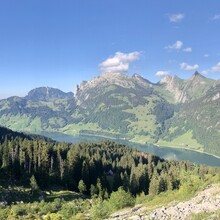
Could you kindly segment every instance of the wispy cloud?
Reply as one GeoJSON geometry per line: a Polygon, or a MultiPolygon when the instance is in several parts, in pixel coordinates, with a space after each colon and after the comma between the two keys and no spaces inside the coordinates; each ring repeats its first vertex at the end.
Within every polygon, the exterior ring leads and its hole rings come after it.
{"type": "Polygon", "coordinates": [[[169,71],[161,70],[162,71],[157,71],[155,75],[159,77],[168,75],[171,73],[169,71]]]}
{"type": "Polygon", "coordinates": [[[192,48],[190,47],[186,47],[188,48],[184,48],[183,51],[188,53],[192,52],[192,48]]]}
{"type": "Polygon", "coordinates": [[[166,46],[165,49],[174,50],[180,50],[182,48],[183,44],[183,42],[179,40],[177,40],[174,44],[166,46]]]}
{"type": "Polygon", "coordinates": [[[129,64],[134,61],[138,59],[139,59],[141,53],[137,51],[129,53],[116,52],[115,55],[110,57],[104,61],[99,65],[100,68],[103,73],[122,73],[128,71],[129,67],[129,64]]]}
{"type": "Polygon", "coordinates": [[[211,55],[208,54],[204,54],[204,57],[207,58],[211,55]]]}
{"type": "Polygon", "coordinates": [[[215,73],[220,73],[220,62],[217,63],[217,64],[209,69],[202,71],[202,74],[215,73]]]}
{"type": "Polygon", "coordinates": [[[196,70],[200,67],[198,66],[200,65],[196,64],[192,66],[184,62],[180,64],[180,68],[188,71],[196,70]]]}
{"type": "Polygon", "coordinates": [[[214,21],[215,20],[220,20],[220,14],[217,14],[215,15],[210,19],[214,21]]]}
{"type": "Polygon", "coordinates": [[[177,13],[179,14],[174,14],[168,15],[170,22],[176,23],[182,21],[184,19],[185,15],[181,13],[177,13]]]}
{"type": "Polygon", "coordinates": [[[220,61],[219,63],[211,68],[211,72],[220,72],[220,61]]]}

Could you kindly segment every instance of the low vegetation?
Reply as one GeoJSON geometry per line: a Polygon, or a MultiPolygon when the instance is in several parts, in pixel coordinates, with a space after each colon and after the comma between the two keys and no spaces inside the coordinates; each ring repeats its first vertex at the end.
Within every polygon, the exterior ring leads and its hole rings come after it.
{"type": "Polygon", "coordinates": [[[133,206],[137,203],[142,203],[148,206],[167,203],[173,200],[180,200],[185,199],[193,195],[196,191],[213,182],[219,182],[220,178],[219,168],[194,165],[186,161],[181,162],[175,161],[166,161],[155,156],[130,149],[123,145],[107,141],[92,143],[82,143],[76,144],[64,143],[60,143],[39,137],[33,137],[1,128],[0,157],[0,190],[1,194],[0,203],[0,219],[102,219],[108,216],[115,211],[129,206],[133,206]]]}

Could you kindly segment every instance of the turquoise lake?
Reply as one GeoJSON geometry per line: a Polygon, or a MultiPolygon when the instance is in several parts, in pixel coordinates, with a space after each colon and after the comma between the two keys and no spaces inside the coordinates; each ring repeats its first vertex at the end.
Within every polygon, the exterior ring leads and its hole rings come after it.
{"type": "Polygon", "coordinates": [[[220,158],[218,158],[208,154],[197,152],[190,150],[181,149],[177,148],[162,147],[158,147],[154,145],[149,145],[139,144],[123,140],[105,138],[97,136],[77,135],[74,136],[70,135],[66,135],[59,133],[45,133],[44,135],[49,137],[55,140],[59,141],[75,143],[80,142],[91,142],[103,140],[109,140],[122,143],[132,148],[134,148],[147,153],[153,154],[162,158],[169,160],[173,159],[178,160],[187,160],[193,163],[199,164],[203,164],[213,166],[220,166],[220,158]]]}

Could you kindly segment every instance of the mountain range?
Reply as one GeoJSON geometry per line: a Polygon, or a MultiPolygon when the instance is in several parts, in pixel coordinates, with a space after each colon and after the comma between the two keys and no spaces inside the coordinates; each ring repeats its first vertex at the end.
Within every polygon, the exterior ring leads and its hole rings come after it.
{"type": "Polygon", "coordinates": [[[61,133],[70,135],[81,134],[106,136],[113,138],[121,138],[140,143],[152,143],[163,146],[172,146],[192,149],[202,151],[220,156],[220,80],[215,80],[207,78],[196,72],[189,79],[183,80],[176,76],[165,76],[159,83],[152,83],[141,76],[137,74],[130,76],[121,73],[103,74],[88,81],[84,81],[79,85],[76,86],[74,93],[70,92],[66,93],[54,88],[44,87],[33,89],[24,97],[11,97],[6,99],[0,100],[0,125],[18,131],[40,134],[44,134],[61,133]]]}

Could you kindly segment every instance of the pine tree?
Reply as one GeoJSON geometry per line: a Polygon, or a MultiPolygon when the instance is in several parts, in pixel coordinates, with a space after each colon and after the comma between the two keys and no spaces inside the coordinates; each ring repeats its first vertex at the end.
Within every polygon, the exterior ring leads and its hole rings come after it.
{"type": "Polygon", "coordinates": [[[154,172],[154,173],[150,182],[149,191],[149,195],[153,195],[154,196],[158,194],[159,194],[159,176],[157,172],[154,172]]]}
{"type": "Polygon", "coordinates": [[[34,192],[35,192],[39,190],[39,189],[36,179],[34,175],[32,175],[30,179],[30,185],[33,193],[34,192]]]}
{"type": "Polygon", "coordinates": [[[87,189],[86,190],[86,186],[83,180],[80,180],[78,184],[78,188],[80,193],[85,193],[87,189]]]}

